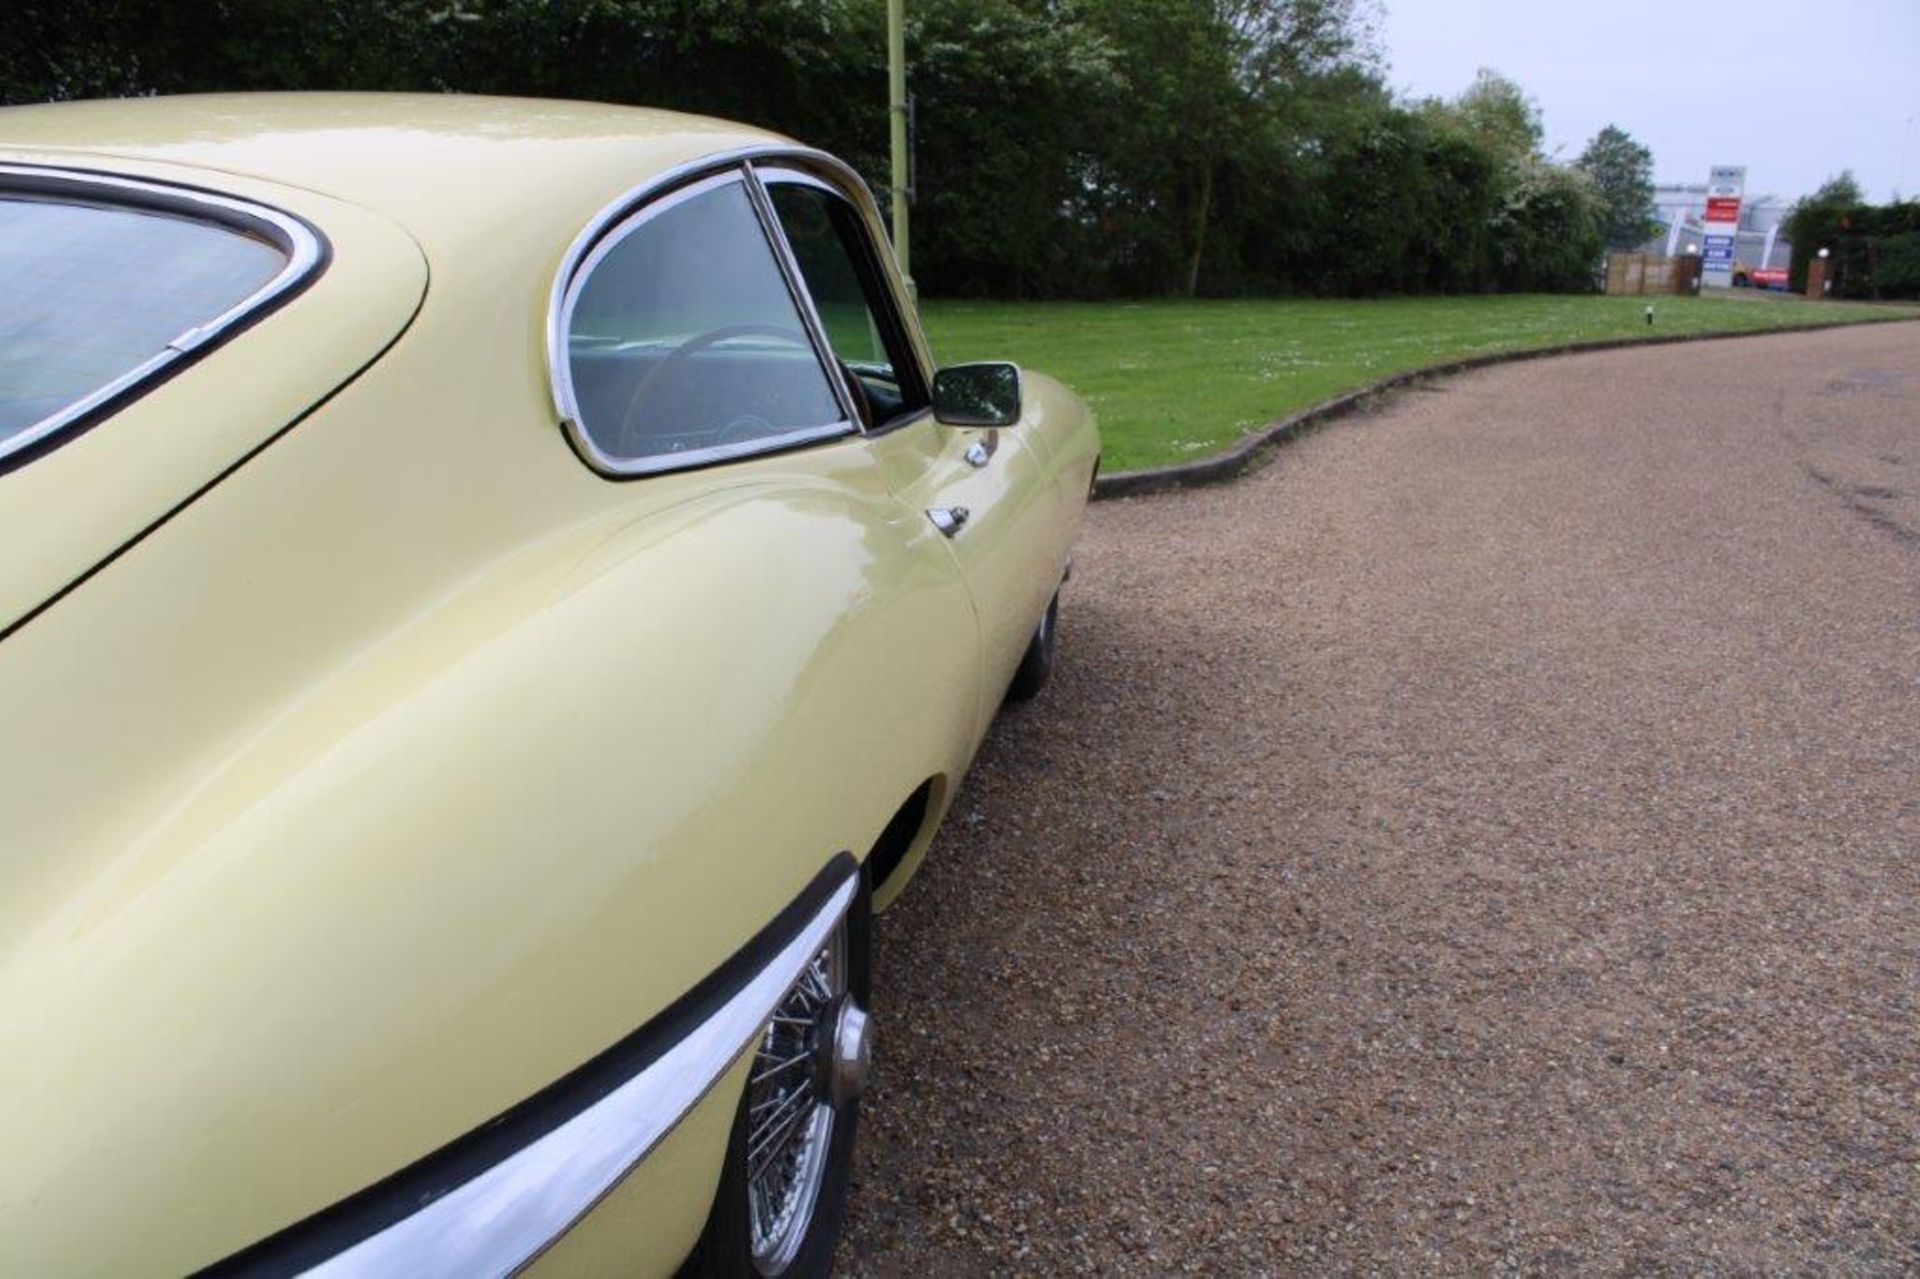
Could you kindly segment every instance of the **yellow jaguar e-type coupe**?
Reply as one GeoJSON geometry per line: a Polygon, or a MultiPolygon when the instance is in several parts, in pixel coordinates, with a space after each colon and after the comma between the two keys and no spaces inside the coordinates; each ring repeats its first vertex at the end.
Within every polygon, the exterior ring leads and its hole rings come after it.
{"type": "Polygon", "coordinates": [[[33,1276],[222,1273],[425,1276],[819,1272],[832,1258],[868,1053],[868,923],[911,875],[1003,696],[1035,692],[1050,667],[1057,597],[1098,457],[1092,417],[1063,387],[1005,364],[936,369],[862,182],[830,156],[741,126],[631,108],[449,97],[272,95],[72,104],[0,111],[0,1097],[0,1274],[33,1276]]]}

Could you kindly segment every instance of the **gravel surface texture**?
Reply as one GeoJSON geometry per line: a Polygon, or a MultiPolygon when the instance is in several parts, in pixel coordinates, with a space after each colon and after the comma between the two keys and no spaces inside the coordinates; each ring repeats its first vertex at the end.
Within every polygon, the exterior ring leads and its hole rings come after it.
{"type": "Polygon", "coordinates": [[[882,1033],[840,1264],[851,1275],[1371,1272],[1909,1273],[1920,1267],[1920,327],[1899,326],[1562,358],[1463,375],[1312,436],[1236,485],[1096,506],[1062,608],[1060,662],[1047,692],[1002,714],[918,881],[878,928],[876,1004],[882,1033]]]}

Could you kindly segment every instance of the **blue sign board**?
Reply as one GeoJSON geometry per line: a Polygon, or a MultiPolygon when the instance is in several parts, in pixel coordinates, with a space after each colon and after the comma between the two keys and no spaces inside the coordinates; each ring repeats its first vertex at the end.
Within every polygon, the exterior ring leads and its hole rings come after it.
{"type": "Polygon", "coordinates": [[[1732,285],[1736,259],[1735,237],[1744,190],[1745,169],[1739,166],[1715,166],[1711,170],[1702,222],[1702,278],[1704,283],[1720,287],[1732,285]]]}

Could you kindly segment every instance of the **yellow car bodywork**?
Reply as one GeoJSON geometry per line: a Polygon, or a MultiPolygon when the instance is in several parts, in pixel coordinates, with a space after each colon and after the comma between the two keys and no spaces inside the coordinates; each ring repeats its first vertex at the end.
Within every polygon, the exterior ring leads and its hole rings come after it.
{"type": "MultiPolygon", "coordinates": [[[[732,125],[617,107],[443,97],[271,96],[76,104],[0,111],[0,163],[89,170],[221,191],[307,219],[330,243],[327,267],[298,297],[60,446],[0,477],[0,1094],[0,1274],[178,1274],[214,1262],[362,1191],[545,1088],[669,1006],[768,924],[837,852],[864,858],[917,791],[926,807],[874,902],[890,903],[921,856],[1065,567],[1098,453],[1091,416],[1055,382],[1028,375],[1022,415],[985,468],[955,464],[985,434],[919,419],[904,428],[621,483],[590,471],[563,438],[552,397],[546,335],[550,294],[573,235],[629,192],[702,157],[786,141],[732,125]],[[926,507],[965,503],[985,515],[951,541],[925,518],[926,507]]],[[[744,1075],[739,1063],[616,1190],[535,1264],[543,1274],[671,1271],[701,1230],[744,1075]]]]}

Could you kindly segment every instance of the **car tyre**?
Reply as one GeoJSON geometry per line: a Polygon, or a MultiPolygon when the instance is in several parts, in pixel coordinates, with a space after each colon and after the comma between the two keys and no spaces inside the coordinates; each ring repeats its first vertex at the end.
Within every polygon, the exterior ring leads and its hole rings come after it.
{"type": "MultiPolygon", "coordinates": [[[[716,1197],[697,1248],[680,1272],[682,1279],[745,1279],[756,1276],[802,1279],[829,1274],[842,1227],[858,1121],[857,1085],[847,1097],[820,1099],[820,1109],[830,1112],[820,1150],[801,1160],[803,1166],[817,1159],[816,1184],[806,1194],[803,1215],[772,1237],[761,1229],[765,1216],[756,1212],[754,1152],[756,1098],[766,1099],[750,1081],[736,1110],[716,1197]]],[[[822,1002],[831,1008],[849,1000],[861,1012],[870,1007],[870,893],[863,874],[861,887],[842,925],[821,955],[825,956],[837,945],[844,947],[839,975],[828,979],[833,994],[822,1002]]],[[[751,1075],[764,1071],[775,1032],[770,1029],[762,1039],[751,1075]]],[[[824,1008],[812,1035],[832,1035],[837,1022],[824,1008]]],[[[804,974],[787,999],[800,997],[810,976],[804,974]]],[[[824,1095],[833,1091],[824,1076],[815,1081],[824,1095]]],[[[859,1072],[864,1083],[864,1053],[859,1072]]],[[[779,1011],[792,1011],[788,1002],[779,1011]]]]}
{"type": "Polygon", "coordinates": [[[1057,620],[1059,608],[1059,596],[1057,591],[1044,613],[1007,691],[1007,699],[1013,701],[1027,701],[1038,695],[1047,683],[1053,666],[1057,639],[1057,620]]]}

